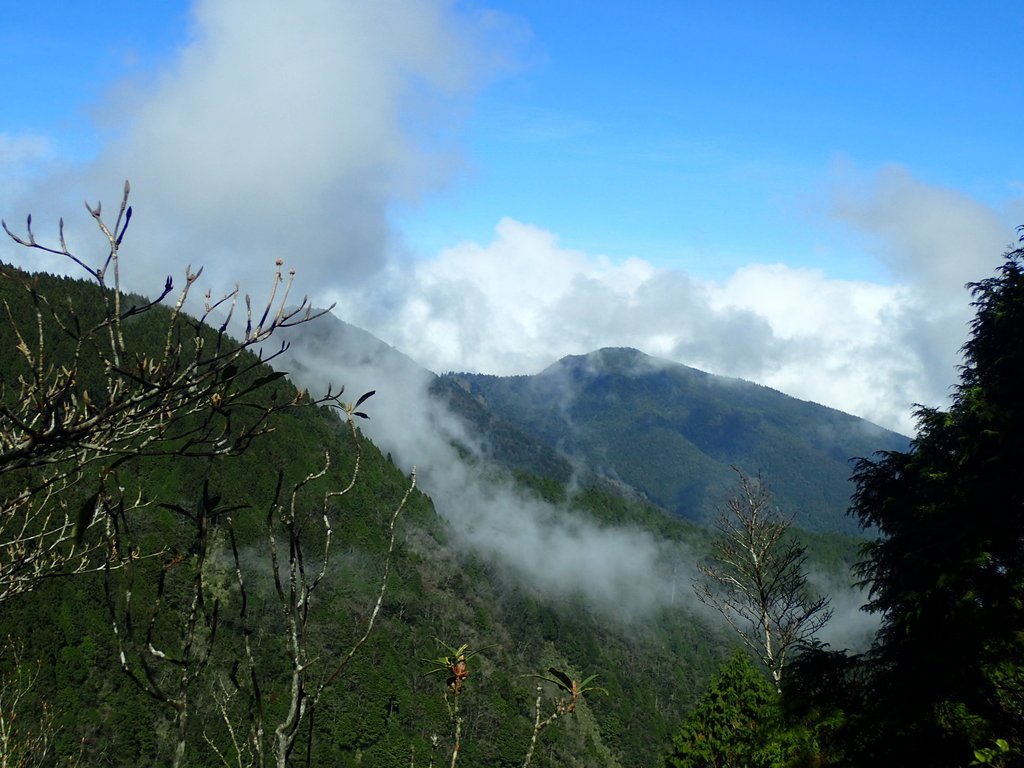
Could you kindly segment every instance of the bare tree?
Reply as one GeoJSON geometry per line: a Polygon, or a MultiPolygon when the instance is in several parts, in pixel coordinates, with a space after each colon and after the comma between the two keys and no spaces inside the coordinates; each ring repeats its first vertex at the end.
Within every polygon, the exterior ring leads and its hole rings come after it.
{"type": "Polygon", "coordinates": [[[276,724],[268,722],[267,708],[253,646],[254,627],[247,611],[250,590],[233,529],[228,526],[235,577],[240,597],[243,651],[226,680],[222,678],[214,696],[230,741],[232,755],[225,755],[206,730],[203,736],[225,765],[241,768],[262,768],[269,765],[285,768],[300,739],[302,726],[306,728],[306,762],[312,758],[313,717],[322,696],[339,678],[370,637],[383,606],[396,540],[396,525],[416,486],[415,468],[399,502],[385,514],[384,537],[387,543],[376,597],[353,643],[327,663],[322,648],[313,646],[310,636],[310,611],[314,595],[329,571],[333,525],[332,501],[349,493],[356,485],[362,461],[361,439],[352,417],[371,391],[344,409],[356,459],[350,480],[344,488],[325,490],[319,510],[311,512],[299,503],[300,493],[308,485],[326,477],[331,459],[327,455],[323,468],[305,477],[292,488],[286,504],[282,499],[280,484],[266,516],[266,531],[273,585],[284,633],[286,670],[279,671],[288,681],[285,706],[276,724]],[[316,559],[309,562],[309,549],[319,552],[316,559]],[[247,703],[241,708],[234,702],[239,695],[247,703]]]}
{"type": "Polygon", "coordinates": [[[533,676],[555,685],[559,693],[552,711],[547,717],[542,719],[543,686],[537,684],[534,711],[534,722],[531,737],[522,767],[527,768],[531,763],[541,732],[561,717],[572,716],[585,693],[598,692],[607,694],[607,690],[591,684],[598,678],[597,674],[578,681],[574,679],[564,672],[554,667],[549,667],[547,675],[535,675],[533,676]]]}
{"type": "Polygon", "coordinates": [[[284,277],[279,260],[267,301],[255,310],[248,294],[244,298],[246,327],[239,340],[226,335],[239,295],[238,289],[214,301],[208,291],[198,319],[184,313],[202,270],[186,268],[184,282],[169,307],[160,306],[175,290],[169,276],[155,301],[134,298],[122,289],[121,248],[132,214],[127,181],[114,222],[103,219],[101,204],[85,206],[103,237],[105,255],[92,262],[70,250],[60,220],[56,245],[44,245],[37,240],[28,216],[24,234],[17,234],[3,221],[3,229],[17,245],[64,257],[82,269],[101,290],[101,307],[77,307],[45,296],[33,278],[8,267],[0,267],[0,279],[19,286],[32,309],[29,322],[4,299],[2,307],[20,364],[16,386],[0,388],[0,602],[33,588],[42,578],[103,568],[103,558],[94,557],[104,545],[102,538],[89,541],[85,532],[98,522],[118,488],[114,474],[119,466],[140,456],[157,455],[219,456],[239,453],[267,429],[272,413],[296,405],[298,401],[253,404],[248,396],[281,375],[261,369],[262,364],[285,351],[285,344],[265,357],[248,353],[268,341],[276,330],[309,321],[320,314],[312,312],[306,298],[290,309],[288,302],[295,271],[284,277]],[[132,341],[127,320],[157,312],[163,343],[157,350],[132,341]],[[205,325],[215,310],[227,316],[214,331],[205,325]],[[245,423],[231,422],[234,406],[246,406],[245,423]],[[76,487],[83,502],[71,506],[69,491],[76,487]],[[72,347],[71,355],[54,354],[58,343],[72,347]]]}
{"type": "MultiPolygon", "coordinates": [[[[132,215],[127,181],[116,220],[108,226],[99,205],[86,207],[105,239],[106,257],[96,266],[69,250],[61,221],[55,247],[38,243],[29,216],[24,236],[2,228],[18,245],[65,257],[83,269],[101,290],[100,308],[60,305],[24,273],[0,266],[0,279],[19,285],[32,308],[30,323],[5,300],[8,327],[21,364],[16,388],[0,389],[0,602],[33,589],[42,578],[101,570],[121,668],[136,685],[171,714],[171,765],[182,765],[195,735],[196,700],[214,678],[214,705],[223,717],[227,739],[211,738],[208,723],[200,729],[207,744],[225,764],[285,766],[305,724],[312,739],[312,716],[320,699],[366,643],[381,612],[395,546],[397,521],[415,488],[414,473],[398,505],[386,513],[383,572],[375,601],[355,640],[329,666],[309,634],[311,598],[328,573],[336,500],[356,487],[363,450],[353,417],[367,418],[359,408],[372,392],[347,405],[331,390],[315,401],[302,392],[281,397],[252,396],[284,375],[264,365],[287,349],[285,343],[265,356],[261,346],[279,329],[311,321],[327,310],[312,312],[305,297],[294,307],[288,306],[294,271],[283,277],[279,260],[269,297],[261,309],[244,296],[245,329],[238,340],[227,335],[238,297],[238,289],[213,302],[208,291],[198,318],[184,312],[201,270],[186,268],[184,285],[169,308],[158,307],[174,290],[169,277],[156,301],[134,299],[121,288],[120,248],[132,215]],[[266,517],[267,559],[285,633],[288,702],[278,722],[269,722],[251,639],[248,586],[230,515],[242,507],[220,497],[205,483],[195,506],[127,496],[124,487],[136,485],[126,470],[140,457],[179,456],[213,459],[244,453],[255,439],[272,430],[273,417],[285,409],[325,404],[339,410],[356,448],[352,477],[324,493],[320,507],[308,501],[307,487],[327,476],[331,461],[295,484],[288,496],[280,481],[266,517]],[[216,583],[229,541],[243,633],[241,650],[222,668],[218,636],[222,598],[231,584],[216,583]],[[169,509],[177,516],[182,537],[154,552],[141,552],[132,532],[134,519],[150,507],[169,509]],[[134,341],[130,320],[146,313],[159,319],[161,347],[134,341]],[[216,310],[225,316],[215,329],[207,325],[216,310]]],[[[0,716],[0,745],[13,740],[6,720],[0,716]]],[[[21,690],[0,683],[0,703],[21,690]]]]}
{"type": "Polygon", "coordinates": [[[105,590],[121,668],[139,689],[170,710],[173,728],[173,766],[180,766],[185,758],[189,737],[188,730],[194,687],[207,668],[213,653],[219,621],[219,600],[210,599],[207,575],[216,521],[235,509],[221,504],[220,498],[211,493],[208,482],[203,487],[200,499],[192,511],[177,505],[163,505],[175,510],[191,527],[190,557],[173,548],[162,551],[152,594],[140,580],[139,559],[130,536],[129,512],[139,508],[119,506],[105,511],[111,523],[111,553],[105,563],[105,590]],[[168,625],[175,625],[173,633],[167,631],[168,625]]]}
{"type": "Polygon", "coordinates": [[[46,765],[55,731],[52,715],[44,703],[34,725],[25,711],[25,699],[29,697],[39,672],[38,666],[24,661],[22,643],[8,637],[0,646],[0,659],[9,660],[10,671],[0,676],[0,768],[27,768],[46,765]]]}
{"type": "Polygon", "coordinates": [[[791,652],[821,629],[832,615],[828,597],[814,595],[809,588],[805,568],[807,557],[805,549],[790,533],[790,521],[783,519],[773,506],[771,495],[760,476],[753,480],[733,466],[738,476],[739,493],[729,500],[717,523],[718,535],[712,545],[712,563],[698,566],[704,578],[695,582],[694,587],[699,600],[719,610],[749,648],[753,650],[768,669],[777,687],[781,684],[784,667],[791,652]]]}

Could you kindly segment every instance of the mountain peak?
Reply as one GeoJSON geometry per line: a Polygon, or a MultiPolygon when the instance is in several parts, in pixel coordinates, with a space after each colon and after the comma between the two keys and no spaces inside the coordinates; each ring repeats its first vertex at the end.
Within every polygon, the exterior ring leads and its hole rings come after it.
{"type": "Polygon", "coordinates": [[[512,377],[468,376],[466,382],[473,395],[504,419],[599,474],[633,488],[669,512],[704,523],[713,520],[722,499],[727,498],[735,482],[734,465],[751,475],[763,472],[800,526],[811,530],[856,533],[859,527],[845,516],[851,493],[849,459],[885,449],[905,449],[907,439],[825,406],[803,401],[754,383],[713,374],[644,353],[632,348],[612,347],[563,358],[537,375],[512,377]]]}
{"type": "Polygon", "coordinates": [[[663,369],[677,364],[651,356],[637,349],[629,347],[604,347],[586,354],[565,356],[544,370],[540,375],[556,374],[560,372],[569,371],[594,375],[599,374],[644,374],[663,369]]]}

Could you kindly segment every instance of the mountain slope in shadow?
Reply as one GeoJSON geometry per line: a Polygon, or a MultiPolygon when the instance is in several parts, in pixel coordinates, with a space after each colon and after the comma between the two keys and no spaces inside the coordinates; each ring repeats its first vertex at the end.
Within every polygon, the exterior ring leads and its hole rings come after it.
{"type": "Polygon", "coordinates": [[[763,473],[784,513],[792,515],[796,524],[809,530],[853,533],[858,527],[844,515],[850,500],[851,459],[881,450],[905,450],[907,438],[859,418],[749,382],[714,375],[626,348],[605,348],[586,355],[565,357],[537,375],[503,377],[463,373],[446,375],[479,404],[577,462],[641,492],[654,503],[676,515],[706,523],[736,486],[732,465],[749,474],[763,473]]]}

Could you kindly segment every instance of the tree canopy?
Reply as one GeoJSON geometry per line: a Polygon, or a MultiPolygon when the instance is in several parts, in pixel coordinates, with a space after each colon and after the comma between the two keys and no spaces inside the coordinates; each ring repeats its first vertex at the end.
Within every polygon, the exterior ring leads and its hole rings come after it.
{"type": "Polygon", "coordinates": [[[682,724],[673,742],[674,749],[665,759],[665,768],[695,768],[709,766],[756,768],[777,768],[785,765],[789,738],[783,727],[780,699],[774,686],[762,672],[757,669],[744,651],[738,649],[722,666],[710,683],[704,695],[682,724]]]}
{"type": "Polygon", "coordinates": [[[1024,732],[1024,489],[1017,474],[1024,465],[1024,247],[1009,251],[995,276],[970,285],[976,310],[960,376],[948,411],[922,407],[918,412],[918,432],[909,450],[857,461],[855,472],[856,491],[852,511],[865,526],[877,527],[879,538],[867,546],[858,572],[870,590],[868,609],[883,616],[873,657],[871,711],[866,713],[869,751],[887,764],[965,765],[975,749],[1003,738],[1020,751],[1024,732]]]}

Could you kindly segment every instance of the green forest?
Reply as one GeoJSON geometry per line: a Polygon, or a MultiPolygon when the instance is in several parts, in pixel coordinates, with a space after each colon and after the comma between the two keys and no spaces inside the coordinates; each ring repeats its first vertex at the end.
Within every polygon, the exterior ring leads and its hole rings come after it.
{"type": "MultiPolygon", "coordinates": [[[[344,391],[344,376],[325,392],[302,391],[271,365],[283,353],[282,330],[320,323],[318,312],[291,297],[292,276],[280,264],[269,297],[201,297],[199,272],[171,280],[151,298],[122,291],[120,269],[130,270],[128,188],[114,218],[91,209],[104,248],[96,261],[68,248],[62,229],[51,238],[3,225],[27,258],[39,249],[64,257],[81,278],[61,277],[0,264],[0,353],[0,766],[773,766],[1024,765],[1024,492],[1014,473],[1024,464],[1024,248],[1010,249],[997,273],[971,285],[976,312],[949,410],[921,409],[910,446],[855,458],[850,508],[856,536],[790,527],[758,478],[737,472],[719,502],[720,519],[688,520],[651,498],[589,475],[582,486],[565,472],[564,457],[540,450],[517,463],[477,466],[596,526],[633,525],[696,552],[706,592],[637,620],[617,618],[579,594],[545,594],[475,551],[408,474],[364,436],[361,425],[374,418],[374,391],[344,391]],[[812,567],[861,586],[879,629],[870,647],[855,652],[822,644],[811,631],[831,610],[805,577],[812,567]],[[774,618],[729,624],[752,605],[774,618]],[[753,569],[735,553],[763,546],[753,569]]],[[[714,420],[715,450],[726,451],[730,424],[714,420]]],[[[526,417],[557,429],[540,407],[526,417]]],[[[631,442],[644,440],[642,423],[625,433],[631,442]]],[[[634,450],[619,457],[644,470],[634,450]]]]}

